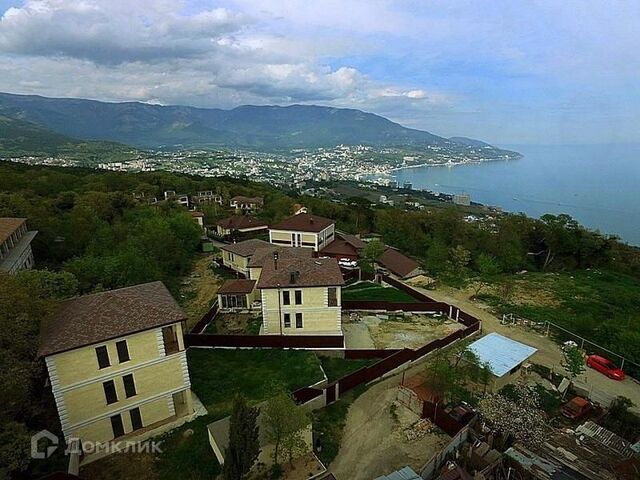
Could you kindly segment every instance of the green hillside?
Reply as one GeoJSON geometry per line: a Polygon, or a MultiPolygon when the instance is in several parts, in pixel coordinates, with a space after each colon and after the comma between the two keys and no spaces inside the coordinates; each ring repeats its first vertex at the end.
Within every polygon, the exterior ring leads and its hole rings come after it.
{"type": "Polygon", "coordinates": [[[30,156],[63,157],[74,160],[86,161],[88,165],[97,161],[112,161],[132,158],[136,152],[134,148],[118,143],[106,141],[88,141],[75,139],[52,131],[35,123],[0,115],[0,157],[7,158],[30,156]]]}

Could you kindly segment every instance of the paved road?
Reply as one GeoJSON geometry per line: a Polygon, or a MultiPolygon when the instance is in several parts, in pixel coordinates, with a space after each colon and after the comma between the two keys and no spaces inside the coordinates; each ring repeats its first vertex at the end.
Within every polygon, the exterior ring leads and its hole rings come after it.
{"type": "MultiPolygon", "coordinates": [[[[564,372],[561,363],[563,359],[562,351],[556,342],[549,338],[525,327],[500,325],[500,320],[488,311],[489,307],[478,302],[472,302],[462,291],[452,290],[429,290],[413,287],[435,300],[453,304],[482,320],[484,333],[496,332],[513,339],[537,348],[538,352],[532,357],[532,361],[549,367],[560,373],[564,372]]],[[[640,414],[640,382],[627,377],[623,382],[613,380],[588,367],[586,372],[577,379],[582,386],[589,390],[600,390],[595,392],[594,397],[602,399],[612,399],[618,396],[624,396],[632,400],[635,404],[634,411],[640,414]]]]}

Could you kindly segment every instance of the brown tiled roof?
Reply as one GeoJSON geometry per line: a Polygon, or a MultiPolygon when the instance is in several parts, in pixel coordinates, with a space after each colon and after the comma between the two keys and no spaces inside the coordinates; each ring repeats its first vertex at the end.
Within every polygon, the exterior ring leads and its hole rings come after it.
{"type": "Polygon", "coordinates": [[[256,284],[256,280],[242,279],[229,279],[231,280],[226,280],[218,290],[218,294],[248,294],[252,292],[256,284]]]}
{"type": "Polygon", "coordinates": [[[267,261],[273,261],[273,253],[278,251],[279,258],[283,259],[290,258],[309,258],[313,257],[313,251],[311,248],[297,247],[292,247],[273,245],[273,244],[268,247],[257,249],[251,258],[248,264],[249,267],[262,267],[267,261]]]}
{"type": "Polygon", "coordinates": [[[262,197],[248,197],[239,195],[231,198],[231,202],[235,201],[241,203],[249,204],[253,203],[257,204],[262,205],[264,201],[262,197]]]}
{"type": "Polygon", "coordinates": [[[205,216],[203,212],[197,211],[191,211],[190,214],[193,217],[203,217],[205,216]]]}
{"type": "Polygon", "coordinates": [[[268,227],[268,224],[265,222],[252,217],[242,216],[233,216],[221,220],[217,222],[217,225],[225,229],[235,230],[239,230],[247,228],[268,227]]]}
{"type": "Polygon", "coordinates": [[[266,262],[263,267],[257,286],[257,288],[275,288],[279,286],[284,288],[297,287],[326,286],[341,285],[344,283],[342,275],[336,259],[330,258],[321,259],[317,258],[287,258],[278,260],[276,269],[274,262],[266,262]],[[291,272],[297,272],[295,281],[291,282],[291,272]]]}
{"type": "Polygon", "coordinates": [[[244,257],[248,257],[254,254],[257,249],[267,247],[271,245],[270,243],[263,240],[257,239],[249,239],[236,243],[227,245],[220,247],[221,249],[244,257]]]}
{"type": "Polygon", "coordinates": [[[18,218],[4,217],[0,217],[0,245],[28,219],[25,218],[18,218]]]}
{"type": "Polygon", "coordinates": [[[272,226],[271,229],[280,230],[287,230],[311,232],[319,232],[330,226],[330,225],[335,223],[334,220],[307,213],[302,213],[288,218],[275,225],[272,226]]]}
{"type": "Polygon", "coordinates": [[[392,248],[388,247],[383,254],[378,260],[379,263],[393,273],[401,277],[405,277],[417,269],[419,269],[419,264],[415,261],[392,248]]]}
{"type": "Polygon", "coordinates": [[[339,233],[335,236],[338,238],[341,238],[346,242],[353,246],[353,247],[357,249],[361,249],[365,247],[366,243],[359,238],[354,235],[343,233],[339,233]]]}
{"type": "Polygon", "coordinates": [[[345,256],[343,257],[357,256],[358,250],[349,243],[342,239],[336,239],[320,251],[320,255],[330,255],[336,257],[345,256]]]}
{"type": "Polygon", "coordinates": [[[157,281],[74,298],[63,302],[53,316],[43,321],[41,327],[39,356],[45,356],[93,344],[185,320],[186,315],[176,302],[162,282],[157,281]]]}

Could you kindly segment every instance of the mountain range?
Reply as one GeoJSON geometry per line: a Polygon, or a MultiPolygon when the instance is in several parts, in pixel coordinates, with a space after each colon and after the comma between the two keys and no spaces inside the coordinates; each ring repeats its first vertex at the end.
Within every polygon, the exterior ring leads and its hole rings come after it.
{"type": "Polygon", "coordinates": [[[430,146],[440,146],[450,150],[462,150],[483,147],[489,156],[505,152],[483,142],[462,137],[444,138],[425,131],[405,127],[378,115],[353,109],[306,105],[276,106],[240,106],[229,110],[183,106],[165,106],[135,102],[113,103],[82,99],[58,98],[0,93],[0,115],[5,118],[5,123],[0,122],[0,143],[7,135],[6,122],[12,119],[19,123],[12,125],[36,133],[45,134],[55,141],[60,141],[60,135],[73,139],[116,142],[144,149],[203,148],[239,148],[260,151],[288,150],[298,148],[332,147],[341,144],[349,145],[392,146],[410,149],[420,149],[430,146]]]}

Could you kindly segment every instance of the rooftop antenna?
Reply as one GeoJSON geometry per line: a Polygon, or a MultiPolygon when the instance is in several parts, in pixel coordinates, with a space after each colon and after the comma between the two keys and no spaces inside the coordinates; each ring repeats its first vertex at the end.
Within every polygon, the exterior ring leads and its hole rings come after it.
{"type": "Polygon", "coordinates": [[[276,250],[273,254],[274,266],[274,270],[277,270],[279,255],[277,251],[276,250]]]}

